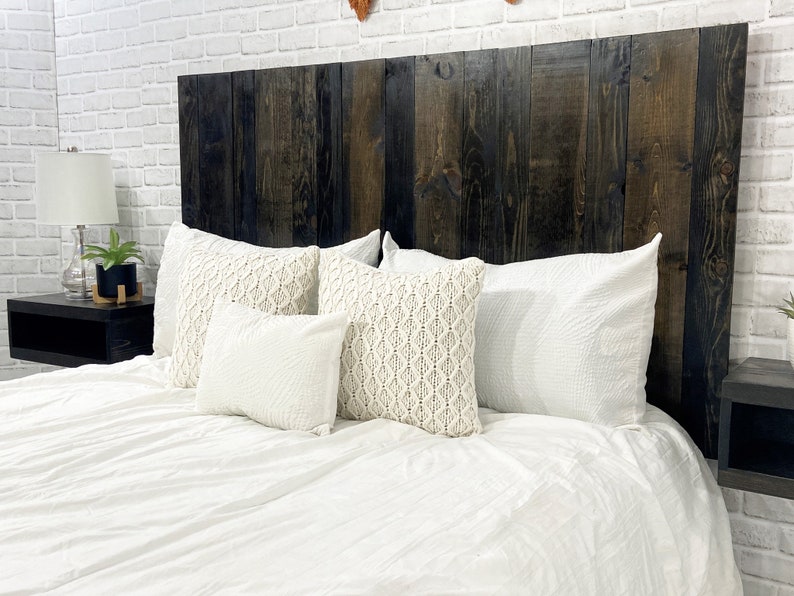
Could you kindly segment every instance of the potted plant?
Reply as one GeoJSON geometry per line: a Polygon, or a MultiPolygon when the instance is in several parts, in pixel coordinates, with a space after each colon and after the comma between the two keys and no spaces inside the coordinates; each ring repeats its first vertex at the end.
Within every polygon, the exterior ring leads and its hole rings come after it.
{"type": "Polygon", "coordinates": [[[787,331],[788,357],[793,367],[794,365],[794,293],[790,292],[790,296],[788,299],[784,299],[784,306],[778,307],[779,312],[787,316],[787,331]]]}
{"type": "Polygon", "coordinates": [[[118,298],[118,285],[124,285],[127,297],[137,293],[137,275],[136,264],[127,261],[134,258],[144,262],[136,241],[130,241],[120,244],[119,233],[111,227],[109,235],[109,247],[105,248],[94,245],[86,245],[86,252],[81,259],[103,259],[102,263],[96,263],[97,292],[100,296],[108,298],[118,298]]]}

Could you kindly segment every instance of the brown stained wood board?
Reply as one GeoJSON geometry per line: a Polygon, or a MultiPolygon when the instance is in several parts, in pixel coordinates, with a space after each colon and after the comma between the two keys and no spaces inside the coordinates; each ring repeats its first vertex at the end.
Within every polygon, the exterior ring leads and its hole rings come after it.
{"type": "Polygon", "coordinates": [[[532,259],[580,252],[582,247],[582,232],[584,213],[586,146],[590,52],[591,42],[587,40],[537,46],[533,48],[532,64],[530,134],[530,225],[532,237],[529,241],[528,254],[532,259]]]}
{"type": "Polygon", "coordinates": [[[200,171],[198,207],[196,211],[196,224],[200,229],[226,237],[233,238],[235,226],[234,217],[234,155],[231,75],[227,73],[207,75],[198,79],[198,125],[199,167],[200,171]]]}
{"type": "Polygon", "coordinates": [[[497,140],[499,113],[497,90],[497,50],[465,53],[462,168],[461,257],[477,256],[488,262],[501,264],[504,244],[504,224],[496,190],[497,164],[497,140]]]}
{"type": "Polygon", "coordinates": [[[415,100],[415,59],[411,57],[385,60],[385,116],[384,129],[384,166],[385,180],[382,230],[388,230],[400,247],[411,248],[415,246],[414,164],[415,100]]]}
{"type": "Polygon", "coordinates": [[[462,179],[461,165],[464,81],[464,57],[462,52],[438,55],[417,57],[415,64],[415,130],[414,134],[415,164],[414,198],[416,247],[450,258],[458,258],[460,254],[460,230],[462,179]]]}
{"type": "Polygon", "coordinates": [[[498,73],[498,107],[499,111],[498,128],[497,187],[499,216],[504,222],[504,235],[503,254],[495,262],[509,262],[526,260],[528,256],[529,235],[530,175],[529,169],[530,131],[530,92],[532,47],[527,46],[498,50],[498,73]]]}
{"type": "Polygon", "coordinates": [[[199,203],[198,193],[200,188],[199,169],[198,99],[198,75],[185,75],[178,78],[179,139],[180,148],[181,202],[182,220],[184,224],[196,228],[198,220],[196,210],[199,203]]]}
{"type": "Polygon", "coordinates": [[[257,243],[256,214],[257,205],[256,188],[256,148],[254,110],[254,70],[232,72],[232,82],[234,157],[234,228],[235,238],[250,243],[257,243]]]}
{"type": "Polygon", "coordinates": [[[592,40],[587,145],[586,196],[584,218],[583,248],[585,252],[621,252],[623,245],[623,219],[625,195],[629,81],[630,71],[631,37],[617,37],[592,40]]]}
{"type": "Polygon", "coordinates": [[[730,341],[730,315],[734,271],[735,233],[748,27],[745,23],[717,28],[703,29],[700,36],[695,138],[689,236],[689,264],[687,276],[686,312],[683,361],[684,374],[683,421],[708,458],[716,454],[719,414],[720,384],[727,373],[730,341]]]}
{"type": "Polygon", "coordinates": [[[316,88],[317,82],[317,66],[298,66],[292,69],[292,141],[291,145],[293,154],[292,167],[293,233],[291,242],[297,246],[305,246],[317,244],[317,149],[318,135],[317,120],[318,112],[316,88]]]}
{"type": "Polygon", "coordinates": [[[342,144],[341,63],[320,65],[315,66],[316,102],[316,182],[316,243],[323,248],[343,243],[346,234],[346,224],[341,197],[342,144]]]}
{"type": "Polygon", "coordinates": [[[255,82],[256,172],[257,216],[257,241],[260,245],[278,247],[291,246],[293,225],[292,190],[292,120],[291,115],[292,85],[292,73],[290,67],[256,71],[255,82]]]}
{"type": "Polygon", "coordinates": [[[384,153],[385,132],[384,125],[386,67],[383,59],[342,64],[343,146],[343,194],[346,198],[347,227],[348,233],[344,240],[361,237],[380,227],[382,218],[385,168],[384,153]]]}
{"type": "Polygon", "coordinates": [[[653,34],[638,35],[632,38],[628,138],[628,154],[624,232],[624,249],[631,249],[646,243],[660,230],[664,235],[659,254],[659,282],[657,296],[654,337],[648,373],[648,400],[675,416],[679,415],[681,403],[683,335],[687,276],[689,236],[689,208],[691,190],[697,80],[698,30],[683,30],[653,34]]]}

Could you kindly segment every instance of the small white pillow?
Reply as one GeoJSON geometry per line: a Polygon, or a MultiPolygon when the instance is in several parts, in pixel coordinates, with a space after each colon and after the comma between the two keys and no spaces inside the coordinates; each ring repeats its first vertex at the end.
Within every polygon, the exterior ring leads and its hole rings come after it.
{"type": "MultiPolygon", "coordinates": [[[[645,377],[651,345],[657,284],[657,253],[662,234],[658,234],[651,242],[637,249],[613,254],[579,254],[500,265],[485,265],[485,279],[477,314],[475,355],[477,392],[480,405],[508,413],[548,414],[613,426],[636,423],[645,412],[645,377]]],[[[394,272],[427,271],[451,261],[421,250],[400,250],[388,232],[384,236],[382,270],[394,272]]]]}
{"type": "Polygon", "coordinates": [[[409,274],[390,274],[354,261],[334,251],[328,251],[321,256],[320,313],[347,311],[351,321],[343,348],[340,372],[338,413],[343,417],[362,420],[385,418],[413,425],[433,433],[457,437],[480,432],[474,374],[474,327],[477,299],[482,285],[483,263],[478,259],[466,259],[427,273],[409,274]]]}
{"type": "Polygon", "coordinates": [[[269,314],[234,303],[216,302],[207,333],[196,396],[197,411],[208,414],[244,415],[266,426],[288,430],[308,431],[318,435],[328,434],[335,422],[341,348],[348,324],[347,314],[278,316],[269,314]]]}
{"type": "MultiPolygon", "coordinates": [[[[180,274],[187,254],[195,247],[221,254],[225,253],[238,255],[253,252],[271,254],[300,250],[300,248],[277,248],[261,247],[240,241],[232,240],[189,227],[179,222],[173,222],[165,241],[157,277],[157,283],[155,291],[153,351],[156,358],[172,355],[176,332],[178,288],[180,274]]],[[[380,231],[376,230],[362,238],[353,240],[335,248],[350,257],[373,266],[377,265],[380,248],[380,231]]],[[[315,285],[310,296],[307,313],[316,314],[317,286],[315,285]]]]}
{"type": "Polygon", "coordinates": [[[218,298],[232,301],[273,314],[297,315],[305,313],[310,293],[315,284],[318,269],[319,249],[315,246],[288,252],[271,253],[251,252],[237,255],[216,253],[196,248],[188,254],[180,276],[177,310],[178,315],[176,335],[169,373],[171,385],[179,387],[195,387],[199,377],[206,334],[214,304],[218,298]]]}

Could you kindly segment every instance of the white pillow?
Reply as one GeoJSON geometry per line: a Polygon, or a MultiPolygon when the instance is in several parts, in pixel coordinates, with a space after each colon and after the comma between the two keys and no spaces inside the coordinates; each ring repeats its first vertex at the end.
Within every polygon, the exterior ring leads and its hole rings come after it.
{"type": "MultiPolygon", "coordinates": [[[[218,253],[243,254],[249,252],[258,252],[269,254],[297,250],[293,248],[275,248],[261,247],[239,241],[232,240],[189,227],[179,222],[173,222],[165,241],[157,278],[157,283],[155,292],[153,349],[155,357],[159,358],[171,355],[176,331],[178,289],[179,277],[187,253],[194,247],[218,253]]],[[[336,248],[350,257],[376,267],[380,248],[380,230],[375,230],[363,238],[355,239],[336,248]]],[[[317,313],[316,301],[317,287],[314,286],[307,313],[312,314],[317,313]]]]}
{"type": "MultiPolygon", "coordinates": [[[[501,265],[486,265],[485,279],[477,314],[475,355],[477,392],[480,405],[500,411],[556,415],[612,426],[638,422],[645,410],[645,377],[652,339],[657,281],[657,253],[662,234],[657,234],[651,242],[637,249],[613,254],[580,254],[501,265]]],[[[383,244],[382,270],[410,272],[423,271],[449,263],[448,259],[420,250],[400,250],[387,231],[383,244]]]]}
{"type": "Polygon", "coordinates": [[[198,411],[207,414],[244,415],[266,426],[288,430],[308,431],[318,435],[328,434],[335,422],[341,348],[348,324],[347,314],[281,316],[268,314],[231,302],[216,302],[207,332],[196,395],[198,411]]]}
{"type": "Polygon", "coordinates": [[[476,302],[482,285],[483,263],[477,259],[466,259],[427,273],[409,274],[387,273],[354,261],[333,250],[321,255],[320,313],[347,311],[351,321],[344,344],[340,372],[338,413],[343,417],[362,420],[385,418],[413,425],[433,433],[451,436],[465,436],[480,432],[474,376],[474,329],[476,302]]]}
{"type": "Polygon", "coordinates": [[[236,255],[222,254],[195,248],[186,256],[180,277],[177,310],[178,316],[175,341],[169,372],[170,384],[179,387],[195,387],[199,377],[206,334],[214,303],[220,298],[237,302],[269,313],[290,315],[305,314],[310,293],[315,284],[318,267],[319,249],[315,246],[292,252],[269,253],[251,252],[236,255]]]}

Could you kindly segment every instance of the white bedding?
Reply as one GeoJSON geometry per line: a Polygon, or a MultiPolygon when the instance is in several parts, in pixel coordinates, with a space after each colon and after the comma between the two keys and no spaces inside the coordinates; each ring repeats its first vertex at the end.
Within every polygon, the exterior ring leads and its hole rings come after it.
{"type": "Polygon", "coordinates": [[[134,593],[157,594],[282,593],[632,594],[740,594],[741,588],[733,557],[727,515],[717,487],[703,459],[673,421],[650,406],[643,425],[614,430],[570,419],[480,410],[484,433],[455,440],[391,421],[352,422],[340,420],[330,436],[270,429],[242,417],[198,415],[194,409],[195,389],[164,389],[167,359],[139,358],[107,367],[93,365],[0,383],[0,593],[134,593]]]}

